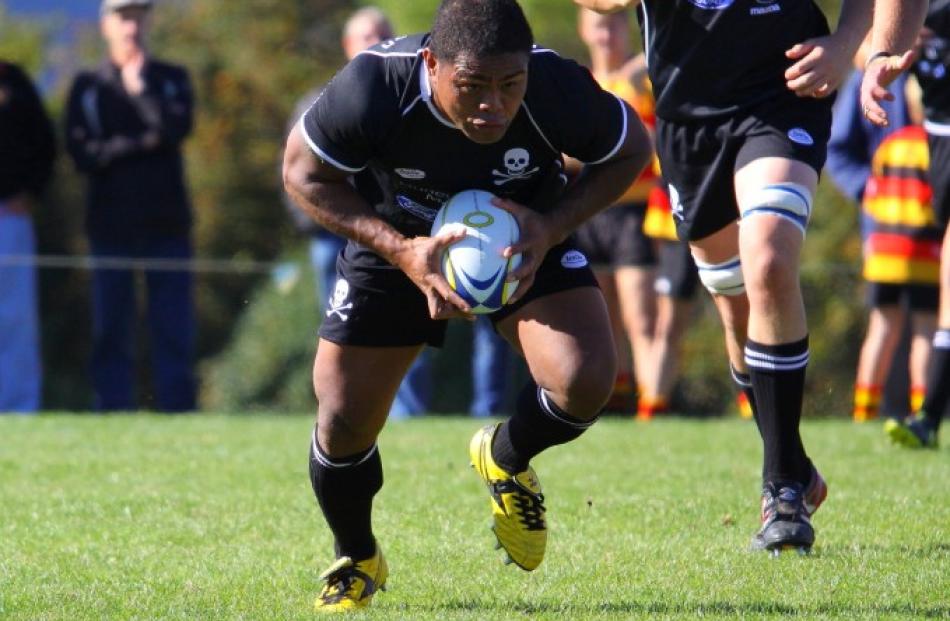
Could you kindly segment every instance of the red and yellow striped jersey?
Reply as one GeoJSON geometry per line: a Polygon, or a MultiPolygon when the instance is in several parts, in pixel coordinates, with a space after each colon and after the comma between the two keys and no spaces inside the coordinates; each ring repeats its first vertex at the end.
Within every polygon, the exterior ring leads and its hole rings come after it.
{"type": "MultiPolygon", "coordinates": [[[[614,76],[607,78],[598,78],[598,82],[602,88],[621,98],[629,104],[648,128],[653,130],[656,124],[655,111],[655,105],[648,79],[638,88],[633,85],[627,76],[614,76]]],[[[657,183],[659,165],[655,154],[653,160],[622,196],[618,199],[616,203],[646,202],[652,187],[657,183]]]]}
{"type": "Polygon", "coordinates": [[[889,135],[881,144],[873,157],[871,175],[866,186],[863,204],[863,212],[868,234],[864,244],[864,278],[871,282],[895,284],[938,284],[942,232],[936,222],[931,203],[932,191],[928,181],[929,155],[925,130],[918,126],[908,126],[889,135]]]}

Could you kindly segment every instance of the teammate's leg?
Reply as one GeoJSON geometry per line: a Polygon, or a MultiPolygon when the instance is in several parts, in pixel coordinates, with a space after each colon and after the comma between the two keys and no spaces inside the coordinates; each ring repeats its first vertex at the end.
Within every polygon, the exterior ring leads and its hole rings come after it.
{"type": "Polygon", "coordinates": [[[809,549],[815,539],[808,517],[826,497],[826,486],[806,455],[799,432],[808,350],[807,326],[798,273],[799,257],[811,208],[811,199],[817,184],[817,172],[808,164],[787,158],[765,157],[753,160],[739,169],[735,176],[736,193],[742,219],[740,248],[750,309],[745,357],[755,396],[757,418],[764,447],[763,526],[752,543],[755,548],[776,549],[788,545],[809,549]]]}

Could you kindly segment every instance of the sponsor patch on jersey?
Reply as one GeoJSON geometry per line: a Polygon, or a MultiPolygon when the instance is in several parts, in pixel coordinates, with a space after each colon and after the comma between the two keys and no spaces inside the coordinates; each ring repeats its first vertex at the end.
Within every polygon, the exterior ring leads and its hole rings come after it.
{"type": "Polygon", "coordinates": [[[401,177],[407,179],[418,180],[426,178],[426,172],[418,169],[406,168],[394,168],[394,172],[401,177]]]}
{"type": "Polygon", "coordinates": [[[396,195],[396,200],[399,207],[426,221],[433,221],[438,210],[424,206],[403,195],[396,195]]]}
{"type": "Polygon", "coordinates": [[[571,269],[577,269],[588,265],[588,258],[581,252],[573,249],[566,252],[561,259],[561,264],[564,268],[571,269]]]}
{"type": "Polygon", "coordinates": [[[763,15],[782,11],[781,7],[776,0],[755,0],[760,6],[750,8],[750,15],[763,15]]]}
{"type": "Polygon", "coordinates": [[[814,140],[810,134],[805,129],[798,127],[789,130],[787,135],[790,140],[798,144],[806,146],[811,146],[814,144],[814,140]]]}
{"type": "Polygon", "coordinates": [[[690,3],[702,9],[717,10],[722,10],[727,8],[734,3],[734,0],[689,0],[690,3]]]}

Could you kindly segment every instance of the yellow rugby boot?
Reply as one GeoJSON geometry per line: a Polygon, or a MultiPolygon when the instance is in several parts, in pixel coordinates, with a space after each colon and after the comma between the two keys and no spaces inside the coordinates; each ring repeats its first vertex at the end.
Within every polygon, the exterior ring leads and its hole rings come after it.
{"type": "Polygon", "coordinates": [[[373,557],[355,562],[349,557],[342,557],[336,560],[333,565],[321,574],[320,579],[327,581],[314,603],[314,609],[318,612],[343,612],[361,609],[369,606],[377,590],[385,590],[385,583],[388,576],[388,567],[378,545],[373,557]]]}
{"type": "Polygon", "coordinates": [[[509,560],[528,572],[537,568],[544,556],[547,536],[544,501],[539,480],[530,465],[524,472],[513,475],[505,471],[495,463],[491,453],[492,443],[500,423],[481,428],[472,438],[469,448],[472,465],[487,486],[490,495],[494,522],[492,527],[500,545],[508,554],[509,560]]]}

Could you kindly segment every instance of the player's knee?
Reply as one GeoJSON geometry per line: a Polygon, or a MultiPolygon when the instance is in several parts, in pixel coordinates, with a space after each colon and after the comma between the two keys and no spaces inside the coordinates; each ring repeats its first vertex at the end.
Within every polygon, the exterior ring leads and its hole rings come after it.
{"type": "Polygon", "coordinates": [[[808,188],[800,184],[788,182],[767,185],[747,194],[739,206],[742,222],[746,222],[750,218],[762,216],[779,217],[793,224],[804,236],[812,208],[812,194],[808,188]]]}
{"type": "Polygon", "coordinates": [[[559,406],[572,416],[582,419],[588,419],[594,417],[608,400],[612,391],[617,371],[616,353],[610,348],[605,348],[598,355],[586,358],[577,364],[562,366],[558,377],[549,379],[544,384],[549,393],[559,402],[559,406]]]}
{"type": "Polygon", "coordinates": [[[709,292],[715,295],[732,296],[741,295],[745,290],[745,282],[740,257],[736,256],[720,263],[706,263],[694,257],[700,281],[709,292]]]}
{"type": "Polygon", "coordinates": [[[797,254],[783,253],[779,248],[763,243],[751,251],[745,253],[748,258],[744,263],[744,269],[746,285],[749,290],[750,299],[762,296],[767,296],[771,298],[781,298],[798,291],[798,275],[797,254]]]}

